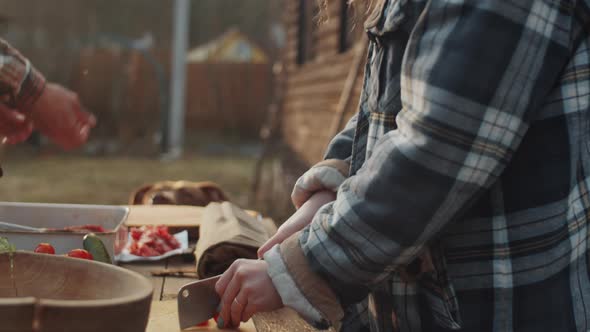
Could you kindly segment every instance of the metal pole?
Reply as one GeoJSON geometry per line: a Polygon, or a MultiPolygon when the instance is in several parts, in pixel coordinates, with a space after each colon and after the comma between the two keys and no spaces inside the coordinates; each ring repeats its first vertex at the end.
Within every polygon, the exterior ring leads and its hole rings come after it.
{"type": "Polygon", "coordinates": [[[169,136],[167,151],[167,157],[172,158],[177,158],[181,156],[183,151],[184,130],[185,108],[186,65],[186,57],[189,33],[190,9],[190,0],[174,0],[174,29],[173,42],[172,65],[169,121],[169,136]]]}

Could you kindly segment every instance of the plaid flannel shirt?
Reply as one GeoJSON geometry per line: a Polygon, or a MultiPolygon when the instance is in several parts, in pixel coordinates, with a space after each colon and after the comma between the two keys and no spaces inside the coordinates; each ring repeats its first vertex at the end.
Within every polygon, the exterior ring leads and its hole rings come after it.
{"type": "Polygon", "coordinates": [[[26,112],[34,102],[38,99],[42,92],[45,85],[45,79],[31,64],[28,60],[6,42],[0,38],[0,100],[12,107],[16,108],[22,112],[26,112]]]}
{"type": "MultiPolygon", "coordinates": [[[[17,109],[22,112],[27,112],[41,94],[45,86],[45,79],[31,64],[27,59],[5,41],[0,38],[0,102],[17,109]]],[[[0,178],[2,175],[2,170],[0,165],[0,178]]]]}
{"type": "Polygon", "coordinates": [[[285,304],[296,309],[309,321],[319,326],[330,324],[343,330],[400,331],[590,331],[590,254],[588,250],[590,198],[590,0],[387,0],[367,28],[371,40],[359,112],[332,142],[325,158],[350,163],[350,172],[339,187],[336,201],[321,207],[310,226],[267,253],[269,273],[285,304]],[[402,270],[413,270],[415,278],[405,278],[402,270]]]}

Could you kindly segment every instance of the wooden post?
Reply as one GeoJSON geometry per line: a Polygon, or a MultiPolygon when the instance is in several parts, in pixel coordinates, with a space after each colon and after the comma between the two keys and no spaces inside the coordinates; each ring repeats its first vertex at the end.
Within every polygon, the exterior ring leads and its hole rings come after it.
{"type": "Polygon", "coordinates": [[[190,9],[190,0],[174,0],[174,27],[172,60],[171,89],[170,109],[168,123],[168,145],[166,151],[166,157],[174,159],[180,157],[183,151],[184,131],[185,110],[186,66],[186,57],[189,33],[190,9]]]}

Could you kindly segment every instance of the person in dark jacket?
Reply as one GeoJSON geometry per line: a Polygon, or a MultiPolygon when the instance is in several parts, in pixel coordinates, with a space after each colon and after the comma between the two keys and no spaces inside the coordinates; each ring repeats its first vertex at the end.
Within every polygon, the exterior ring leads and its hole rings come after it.
{"type": "Polygon", "coordinates": [[[332,327],[344,331],[590,331],[590,223],[590,0],[375,0],[377,6],[366,27],[370,42],[359,111],[329,145],[323,165],[311,168],[298,182],[293,197],[298,207],[317,191],[328,189],[336,191],[336,200],[321,207],[309,224],[266,252],[262,261],[237,261],[216,284],[221,297],[221,325],[231,326],[250,318],[252,314],[288,305],[316,327],[332,327]]]}
{"type": "Polygon", "coordinates": [[[41,73],[35,69],[31,63],[15,49],[6,42],[0,39],[0,144],[15,144],[26,140],[35,129],[64,149],[68,150],[76,148],[85,143],[92,127],[97,123],[93,115],[83,111],[79,98],[75,93],[59,85],[47,82],[41,73]]]}

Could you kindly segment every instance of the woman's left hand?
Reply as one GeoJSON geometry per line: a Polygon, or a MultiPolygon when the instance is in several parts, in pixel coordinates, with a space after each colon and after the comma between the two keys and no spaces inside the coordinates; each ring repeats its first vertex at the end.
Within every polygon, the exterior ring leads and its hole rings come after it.
{"type": "Polygon", "coordinates": [[[217,283],[215,288],[221,299],[221,306],[218,322],[219,328],[230,327],[238,327],[241,322],[246,322],[256,313],[276,310],[281,308],[283,305],[281,298],[268,274],[268,264],[262,260],[250,260],[240,259],[235,261],[223,275],[217,283]]]}
{"type": "Polygon", "coordinates": [[[20,143],[29,138],[33,130],[33,126],[31,122],[27,120],[24,114],[14,109],[10,108],[4,104],[0,102],[0,145],[5,144],[15,144],[20,143]]]}

